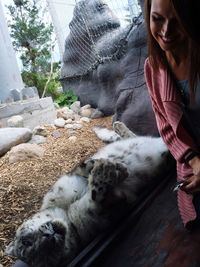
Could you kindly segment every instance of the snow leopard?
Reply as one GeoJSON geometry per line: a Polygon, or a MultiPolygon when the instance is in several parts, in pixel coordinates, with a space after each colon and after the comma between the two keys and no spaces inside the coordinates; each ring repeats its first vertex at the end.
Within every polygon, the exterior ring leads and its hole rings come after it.
{"type": "Polygon", "coordinates": [[[103,147],[92,156],[83,162],[71,172],[59,178],[44,197],[40,210],[30,218],[25,221],[17,230],[14,239],[6,248],[6,254],[14,256],[25,262],[31,267],[63,267],[70,263],[82,249],[100,233],[104,231],[111,225],[113,216],[111,216],[115,213],[114,219],[120,217],[121,211],[120,206],[123,210],[126,206],[134,204],[145,189],[159,183],[164,177],[166,173],[173,165],[173,160],[166,146],[160,137],[137,136],[133,133],[121,122],[115,122],[113,126],[115,130],[109,130],[105,128],[95,128],[94,130],[98,137],[107,142],[111,142],[103,147]]]}

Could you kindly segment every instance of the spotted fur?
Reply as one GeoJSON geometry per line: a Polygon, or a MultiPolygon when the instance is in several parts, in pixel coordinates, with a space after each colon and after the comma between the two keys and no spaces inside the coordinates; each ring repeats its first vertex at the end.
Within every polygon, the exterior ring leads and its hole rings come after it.
{"type": "MultiPolygon", "coordinates": [[[[15,256],[29,264],[32,267],[63,267],[73,259],[81,249],[99,233],[109,226],[112,220],[110,215],[114,210],[118,218],[121,212],[116,212],[118,208],[117,204],[123,202],[125,208],[127,203],[133,204],[143,192],[145,189],[157,184],[171,166],[171,158],[167,149],[161,138],[143,137],[137,137],[126,128],[121,122],[114,125],[118,135],[117,139],[123,139],[107,145],[101,149],[94,155],[79,166],[71,173],[61,177],[53,186],[44,197],[40,211],[21,225],[17,231],[14,240],[10,243],[6,249],[6,253],[10,255],[15,256]]],[[[99,131],[96,127],[95,132],[99,131]]]]}

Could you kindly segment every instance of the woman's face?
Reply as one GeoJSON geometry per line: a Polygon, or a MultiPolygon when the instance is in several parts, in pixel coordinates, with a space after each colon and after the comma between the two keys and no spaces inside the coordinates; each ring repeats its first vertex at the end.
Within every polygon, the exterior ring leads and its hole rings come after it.
{"type": "Polygon", "coordinates": [[[186,36],[184,32],[178,22],[171,6],[170,1],[171,0],[152,0],[151,8],[150,13],[150,28],[152,35],[158,43],[163,51],[167,52],[168,51],[176,50],[177,49],[182,45],[185,40],[186,42],[186,36]]]}

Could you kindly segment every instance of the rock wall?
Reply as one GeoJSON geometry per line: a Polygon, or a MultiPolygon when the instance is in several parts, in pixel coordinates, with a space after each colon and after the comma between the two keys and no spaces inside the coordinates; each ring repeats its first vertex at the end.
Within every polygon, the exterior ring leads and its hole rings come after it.
{"type": "Polygon", "coordinates": [[[80,1],[76,6],[73,19],[70,25],[71,32],[66,40],[65,51],[61,73],[61,80],[64,90],[72,90],[77,94],[82,105],[89,104],[100,110],[106,115],[114,115],[113,120],[119,120],[123,122],[134,132],[141,135],[158,135],[158,132],[147,89],[144,77],[144,62],[147,56],[146,41],[146,34],[143,20],[140,16],[137,21],[137,25],[132,24],[125,28],[121,27],[117,18],[112,13],[108,6],[101,1],[97,0],[80,1]],[[84,21],[87,21],[87,29],[82,31],[77,36],[77,25],[84,25],[84,21]],[[87,43],[87,50],[85,40],[93,40],[87,43]],[[75,37],[76,45],[72,46],[75,37]],[[86,52],[83,54],[83,46],[86,52]]]}

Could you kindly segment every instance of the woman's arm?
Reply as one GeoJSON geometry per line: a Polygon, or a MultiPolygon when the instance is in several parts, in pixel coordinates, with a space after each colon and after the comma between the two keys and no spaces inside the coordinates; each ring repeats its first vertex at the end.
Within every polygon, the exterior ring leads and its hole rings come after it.
{"type": "Polygon", "coordinates": [[[154,90],[152,83],[152,77],[150,64],[147,59],[145,66],[145,72],[146,80],[148,88],[152,103],[152,105],[155,115],[157,124],[160,134],[174,158],[181,163],[185,163],[190,165],[193,171],[193,175],[187,178],[184,182],[184,185],[180,188],[188,193],[192,193],[200,191],[200,158],[197,146],[192,138],[185,128],[184,125],[183,113],[181,108],[178,102],[168,101],[163,102],[156,99],[156,95],[153,90],[154,90]],[[159,104],[163,106],[160,108],[159,104]]]}
{"type": "MultiPolygon", "coordinates": [[[[161,136],[168,147],[171,153],[178,162],[184,162],[184,157],[193,150],[197,149],[195,144],[193,140],[189,134],[188,134],[183,125],[183,113],[180,105],[178,101],[163,101],[161,95],[173,91],[174,88],[167,88],[167,84],[165,89],[163,86],[163,79],[166,80],[165,78],[161,78],[161,74],[160,76],[159,73],[156,73],[150,63],[148,58],[145,63],[144,69],[146,81],[150,97],[151,97],[152,106],[156,118],[157,126],[161,136]]],[[[170,98],[174,99],[175,97],[170,98]]]]}
{"type": "MultiPolygon", "coordinates": [[[[156,118],[157,125],[161,136],[168,147],[168,148],[175,159],[181,163],[186,163],[185,157],[192,151],[196,151],[197,149],[196,145],[191,137],[187,132],[183,125],[183,116],[181,116],[180,112],[180,108],[177,104],[173,103],[172,105],[173,105],[172,111],[166,111],[165,116],[159,111],[159,107],[156,104],[154,99],[152,99],[152,105],[156,118]],[[176,110],[177,108],[177,112],[176,114],[176,110]],[[168,117],[171,116],[172,118],[168,117]]],[[[169,109],[170,109],[170,104],[169,104],[165,106],[169,109]]]]}

